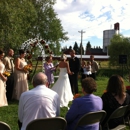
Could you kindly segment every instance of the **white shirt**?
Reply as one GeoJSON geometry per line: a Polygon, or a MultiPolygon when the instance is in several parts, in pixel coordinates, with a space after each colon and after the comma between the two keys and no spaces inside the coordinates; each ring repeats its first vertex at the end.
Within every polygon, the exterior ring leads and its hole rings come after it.
{"type": "Polygon", "coordinates": [[[93,74],[91,72],[91,65],[86,66],[88,67],[83,68],[84,72],[84,74],[89,75],[93,74]]]}
{"type": "Polygon", "coordinates": [[[20,98],[18,112],[18,117],[20,121],[21,123],[22,121],[22,126],[21,130],[26,130],[26,125],[27,127],[28,123],[35,119],[44,118],[54,117],[59,116],[60,112],[60,100],[58,94],[52,90],[43,85],[39,85],[31,90],[23,93],[22,94],[20,98]]]}

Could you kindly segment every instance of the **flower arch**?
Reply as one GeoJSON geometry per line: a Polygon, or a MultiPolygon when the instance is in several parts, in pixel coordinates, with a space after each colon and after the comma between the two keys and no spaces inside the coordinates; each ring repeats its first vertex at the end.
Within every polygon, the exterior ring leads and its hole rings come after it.
{"type": "MultiPolygon", "coordinates": [[[[43,65],[45,61],[45,57],[48,55],[51,55],[53,53],[50,49],[49,45],[42,39],[35,38],[33,39],[29,39],[23,43],[22,44],[20,48],[20,49],[24,49],[27,54],[26,57],[27,62],[30,64],[32,64],[32,59],[35,54],[34,51],[35,50],[38,48],[40,49],[39,54],[40,57],[42,57],[42,63],[43,65]]],[[[35,73],[37,68],[38,62],[38,57],[35,59],[37,60],[34,71],[33,70],[32,78],[35,73]]]]}

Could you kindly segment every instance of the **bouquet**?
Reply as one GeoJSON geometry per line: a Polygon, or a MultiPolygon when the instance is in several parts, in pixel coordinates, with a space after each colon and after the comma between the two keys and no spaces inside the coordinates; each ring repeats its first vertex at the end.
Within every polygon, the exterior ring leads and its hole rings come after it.
{"type": "Polygon", "coordinates": [[[81,77],[80,73],[78,76],[78,79],[82,78],[81,77]]]}
{"type": "Polygon", "coordinates": [[[32,72],[32,65],[29,64],[24,66],[24,70],[27,71],[32,72]]]}
{"type": "Polygon", "coordinates": [[[73,99],[81,97],[81,95],[77,93],[77,94],[74,95],[73,99]]]}
{"type": "Polygon", "coordinates": [[[2,74],[7,77],[11,75],[10,74],[8,71],[6,71],[2,74]]]}

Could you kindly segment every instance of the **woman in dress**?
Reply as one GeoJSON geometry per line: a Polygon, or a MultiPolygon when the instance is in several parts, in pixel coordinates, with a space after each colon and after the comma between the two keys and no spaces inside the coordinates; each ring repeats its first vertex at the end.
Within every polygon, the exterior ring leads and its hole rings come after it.
{"type": "Polygon", "coordinates": [[[5,69],[5,67],[3,63],[2,60],[4,56],[4,53],[1,49],[0,51],[0,107],[4,106],[8,106],[6,95],[6,86],[7,76],[6,78],[3,74],[5,69]]]}
{"type": "Polygon", "coordinates": [[[90,77],[91,73],[92,75],[91,70],[91,62],[89,60],[87,63],[86,69],[86,73],[87,77],[90,77]]]}
{"type": "Polygon", "coordinates": [[[60,72],[58,80],[56,82],[52,88],[52,90],[53,90],[58,93],[58,94],[60,98],[60,107],[68,107],[69,102],[73,100],[73,95],[72,93],[69,79],[68,74],[72,74],[70,75],[74,74],[70,71],[69,64],[66,62],[67,58],[65,54],[64,53],[61,57],[61,60],[59,64],[60,72]]]}
{"type": "Polygon", "coordinates": [[[45,73],[47,76],[49,85],[48,83],[48,87],[50,87],[50,85],[54,83],[54,77],[53,72],[56,70],[57,66],[54,66],[52,62],[52,56],[48,56],[47,58],[46,56],[46,62],[44,64],[45,73]]]}
{"type": "MultiPolygon", "coordinates": [[[[125,92],[125,88],[124,81],[122,77],[118,75],[115,75],[111,76],[108,82],[107,89],[106,88],[106,93],[103,94],[101,98],[102,98],[103,102],[103,110],[105,110],[107,114],[106,118],[105,119],[102,124],[104,125],[104,124],[109,117],[118,107],[123,106],[130,104],[130,96],[125,92]]],[[[120,124],[124,123],[123,122],[123,118],[117,118],[112,120],[111,120],[108,125],[109,125],[110,130],[111,129],[114,128],[120,124]]]]}
{"type": "Polygon", "coordinates": [[[25,57],[26,54],[24,50],[19,50],[19,57],[15,60],[15,64],[14,77],[15,75],[14,82],[14,89],[13,98],[17,100],[19,100],[20,97],[23,92],[28,91],[28,87],[27,74],[27,70],[24,69],[24,66],[27,65],[27,61],[26,63],[24,56],[25,57]]]}

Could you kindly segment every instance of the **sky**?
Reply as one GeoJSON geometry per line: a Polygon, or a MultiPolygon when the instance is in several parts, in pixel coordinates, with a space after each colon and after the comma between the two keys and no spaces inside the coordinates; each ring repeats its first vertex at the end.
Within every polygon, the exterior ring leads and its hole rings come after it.
{"type": "Polygon", "coordinates": [[[62,48],[63,47],[68,46],[66,47],[72,46],[72,48],[76,41],[77,42],[79,46],[81,42],[81,30],[84,32],[82,36],[82,43],[85,48],[89,40],[92,47],[94,47],[98,46],[103,47],[103,31],[105,30],[114,29],[114,24],[118,22],[120,23],[120,31],[119,29],[120,34],[121,34],[126,37],[130,37],[130,0],[55,0],[57,1],[55,5],[54,4],[54,9],[57,14],[57,16],[61,21],[61,23],[65,32],[68,32],[67,36],[69,37],[69,40],[61,43],[62,48]]]}

